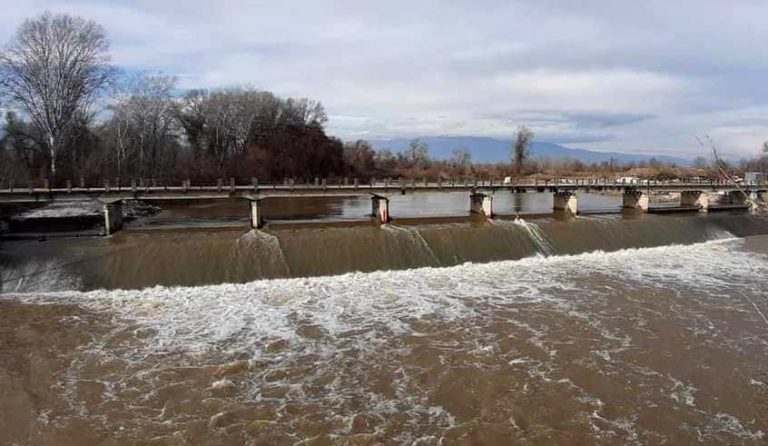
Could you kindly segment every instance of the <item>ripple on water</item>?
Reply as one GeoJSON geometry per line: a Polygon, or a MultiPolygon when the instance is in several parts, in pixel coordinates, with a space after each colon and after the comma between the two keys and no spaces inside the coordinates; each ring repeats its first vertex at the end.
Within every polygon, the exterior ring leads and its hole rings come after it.
{"type": "MultiPolygon", "coordinates": [[[[766,425],[757,412],[760,406],[756,371],[766,367],[765,325],[739,293],[746,292],[765,309],[768,289],[758,278],[768,275],[768,262],[763,254],[743,252],[740,241],[726,240],[695,245],[631,250],[391,272],[356,273],[333,277],[276,280],[192,288],[153,288],[137,291],[5,295],[1,298],[36,304],[66,302],[112,318],[102,335],[72,354],[55,391],[64,393],[70,413],[127,438],[182,438],[205,442],[259,438],[279,445],[312,439],[318,443],[465,444],[474,441],[492,445],[511,440],[644,443],[650,441],[761,441],[766,425]],[[723,392],[722,380],[728,380],[728,393],[723,392]]],[[[61,415],[51,429],[69,419],[61,415]]]]}

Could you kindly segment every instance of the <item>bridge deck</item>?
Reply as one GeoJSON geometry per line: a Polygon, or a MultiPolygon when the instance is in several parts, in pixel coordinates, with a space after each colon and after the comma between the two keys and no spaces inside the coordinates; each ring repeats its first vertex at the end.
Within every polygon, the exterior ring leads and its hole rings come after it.
{"type": "Polygon", "coordinates": [[[558,184],[547,183],[502,185],[498,183],[485,182],[476,184],[453,184],[427,183],[355,185],[265,185],[253,186],[239,185],[231,187],[207,186],[186,187],[177,186],[125,187],[4,189],[0,190],[0,201],[7,202],[32,199],[42,201],[66,196],[81,195],[121,198],[141,197],[147,199],[218,199],[251,195],[262,197],[287,197],[292,196],[319,197],[331,195],[359,195],[368,193],[437,192],[466,191],[476,190],[493,191],[506,190],[514,192],[552,192],[563,191],[584,192],[614,190],[618,191],[631,190],[647,191],[652,193],[679,192],[688,190],[699,191],[724,191],[745,190],[749,192],[768,192],[768,186],[762,185],[758,186],[754,185],[739,186],[710,183],[659,183],[647,185],[616,183],[558,184]]]}

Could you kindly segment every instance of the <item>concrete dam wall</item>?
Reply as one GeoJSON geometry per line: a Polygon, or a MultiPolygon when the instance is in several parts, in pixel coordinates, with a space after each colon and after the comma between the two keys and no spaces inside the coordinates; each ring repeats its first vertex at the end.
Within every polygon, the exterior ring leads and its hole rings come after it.
{"type": "Polygon", "coordinates": [[[606,251],[676,244],[689,244],[718,239],[764,234],[768,233],[768,215],[735,213],[712,215],[645,215],[634,218],[615,216],[582,217],[568,222],[549,219],[453,223],[407,226],[398,225],[280,229],[263,231],[223,230],[206,229],[144,232],[123,231],[111,238],[96,237],[49,240],[45,242],[25,241],[7,241],[0,245],[0,278],[3,292],[30,291],[89,290],[103,288],[135,289],[156,286],[186,286],[246,282],[261,279],[330,275],[381,270],[395,270],[519,259],[534,256],[570,255],[599,250],[606,251]]]}

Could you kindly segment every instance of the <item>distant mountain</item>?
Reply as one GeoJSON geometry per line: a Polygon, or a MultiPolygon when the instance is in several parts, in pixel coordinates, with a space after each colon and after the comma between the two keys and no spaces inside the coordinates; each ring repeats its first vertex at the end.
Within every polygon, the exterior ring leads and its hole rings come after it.
{"type": "MultiPolygon", "coordinates": [[[[464,147],[471,153],[473,162],[493,163],[510,160],[511,141],[484,137],[422,137],[417,139],[429,145],[431,157],[439,159],[450,159],[455,148],[464,147]]],[[[633,162],[646,161],[652,158],[665,163],[674,163],[681,166],[687,166],[691,164],[690,160],[677,157],[658,155],[633,154],[614,152],[601,152],[591,150],[565,147],[557,144],[544,142],[534,142],[531,147],[531,157],[556,159],[563,158],[578,159],[586,163],[609,161],[613,159],[620,162],[633,162]]],[[[368,140],[376,150],[389,148],[394,152],[405,152],[408,148],[412,138],[368,140]]]]}

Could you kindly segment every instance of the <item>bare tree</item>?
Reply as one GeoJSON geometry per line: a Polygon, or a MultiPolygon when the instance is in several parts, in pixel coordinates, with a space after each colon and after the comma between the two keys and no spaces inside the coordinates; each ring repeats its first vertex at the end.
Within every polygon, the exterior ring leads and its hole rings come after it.
{"type": "MultiPolygon", "coordinates": [[[[188,142],[196,153],[206,152],[216,163],[218,175],[223,174],[227,163],[234,156],[243,154],[252,140],[257,137],[271,134],[285,114],[281,107],[281,102],[270,93],[248,88],[230,88],[211,92],[199,90],[189,92],[183,99],[177,108],[177,117],[184,131],[188,142]]],[[[304,118],[297,114],[296,119],[304,118]]]]}
{"type": "Polygon", "coordinates": [[[108,123],[111,144],[118,176],[123,173],[123,165],[128,157],[135,157],[137,161],[138,173],[143,175],[160,173],[163,169],[163,163],[172,157],[162,156],[176,143],[177,127],[175,102],[172,94],[176,84],[176,78],[160,73],[142,73],[133,80],[126,93],[119,95],[117,99],[110,107],[113,113],[112,118],[108,123]]]}
{"type": "Polygon", "coordinates": [[[128,108],[123,105],[129,100],[125,97],[120,97],[112,107],[113,114],[111,119],[107,124],[106,128],[109,132],[108,143],[112,150],[107,155],[108,159],[114,159],[116,169],[116,173],[118,177],[122,176],[124,166],[128,158],[131,144],[130,140],[131,126],[132,123],[128,108]]]}
{"type": "Polygon", "coordinates": [[[40,131],[34,126],[20,119],[16,113],[12,111],[8,111],[5,115],[3,125],[3,134],[0,140],[0,149],[7,153],[9,160],[12,159],[16,161],[15,172],[10,172],[14,177],[19,178],[23,175],[27,182],[38,175],[41,162],[45,157],[42,149],[44,145],[40,131]]]}
{"type": "Polygon", "coordinates": [[[698,169],[705,170],[703,169],[707,169],[711,166],[709,162],[706,158],[702,156],[697,156],[699,157],[694,158],[691,165],[695,168],[698,169]]]}
{"type": "Polygon", "coordinates": [[[321,102],[304,98],[298,99],[289,98],[284,103],[283,108],[284,118],[289,124],[306,126],[315,125],[322,127],[327,121],[327,115],[321,102]]]}
{"type": "Polygon", "coordinates": [[[377,150],[374,156],[374,159],[377,170],[381,172],[392,173],[397,165],[398,160],[397,156],[394,155],[390,149],[377,150]]]}
{"type": "Polygon", "coordinates": [[[419,140],[419,139],[415,139],[410,141],[407,156],[408,161],[415,167],[425,167],[429,162],[429,147],[426,143],[419,140]]]}
{"type": "Polygon", "coordinates": [[[525,160],[527,159],[529,152],[529,147],[532,142],[534,135],[534,133],[525,126],[519,126],[517,132],[516,139],[513,145],[512,156],[516,175],[521,176],[523,172],[525,160]]]}
{"type": "MultiPolygon", "coordinates": [[[[731,172],[731,169],[727,162],[720,158],[717,147],[711,137],[707,134],[706,139],[712,151],[715,166],[721,177],[734,186],[744,195],[754,209],[760,209],[760,203],[753,199],[752,196],[743,189],[739,182],[731,172]]],[[[704,142],[700,137],[695,137],[700,146],[707,148],[704,142]]]]}
{"type": "Polygon", "coordinates": [[[471,154],[466,148],[462,146],[457,148],[453,150],[452,154],[453,156],[451,161],[454,167],[462,172],[471,162],[471,154]]]}
{"type": "Polygon", "coordinates": [[[369,178],[374,172],[376,167],[375,158],[376,152],[368,141],[361,140],[344,142],[344,159],[346,163],[351,169],[354,174],[369,178]]]}
{"type": "Polygon", "coordinates": [[[247,89],[233,88],[212,93],[204,105],[203,114],[208,130],[209,147],[217,162],[218,173],[222,174],[228,160],[233,156],[244,152],[253,132],[252,128],[259,111],[259,91],[247,89]]]}
{"type": "Polygon", "coordinates": [[[229,88],[210,92],[204,91],[193,91],[187,94],[178,105],[177,117],[195,154],[205,154],[216,166],[217,174],[221,175],[228,171],[233,171],[238,159],[242,159],[250,149],[262,154],[251,158],[264,158],[267,152],[272,152],[268,157],[276,169],[280,166],[313,164],[308,152],[303,160],[291,155],[284,147],[291,144],[307,129],[321,131],[328,118],[320,102],[307,99],[281,99],[269,92],[246,87],[242,88],[229,88]],[[277,135],[282,135],[283,141],[278,142],[277,135]]]}
{"type": "Polygon", "coordinates": [[[53,177],[56,173],[56,158],[70,134],[77,111],[88,107],[90,103],[112,78],[114,71],[109,65],[109,42],[103,28],[93,21],[70,15],[46,12],[33,19],[26,20],[0,54],[0,87],[10,104],[20,108],[43,134],[50,157],[50,169],[53,177]]]}

